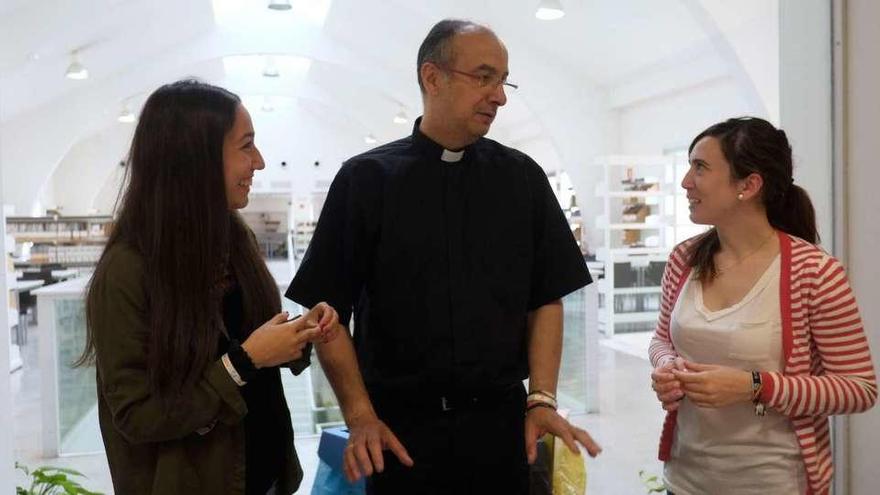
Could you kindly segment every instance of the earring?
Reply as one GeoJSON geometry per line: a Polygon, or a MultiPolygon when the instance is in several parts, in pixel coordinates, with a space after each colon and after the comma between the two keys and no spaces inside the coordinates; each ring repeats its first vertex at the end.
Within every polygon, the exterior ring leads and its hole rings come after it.
{"type": "Polygon", "coordinates": [[[738,201],[739,200],[743,200],[744,199],[744,195],[741,191],[737,196],[738,201]]]}

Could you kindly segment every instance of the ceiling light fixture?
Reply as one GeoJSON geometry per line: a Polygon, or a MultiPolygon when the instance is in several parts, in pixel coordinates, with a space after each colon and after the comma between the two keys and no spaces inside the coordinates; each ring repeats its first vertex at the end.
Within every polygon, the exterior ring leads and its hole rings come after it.
{"type": "Polygon", "coordinates": [[[117,118],[118,122],[123,123],[132,123],[136,120],[135,116],[128,107],[129,106],[125,105],[117,118]]]}
{"type": "Polygon", "coordinates": [[[393,123],[401,125],[407,124],[409,121],[408,117],[404,109],[402,107],[399,112],[395,115],[393,119],[393,123]]]}
{"type": "Polygon", "coordinates": [[[66,70],[65,75],[67,78],[75,80],[83,80],[88,78],[89,74],[87,68],[79,61],[78,52],[79,51],[75,50],[71,53],[71,62],[66,70]]]}
{"type": "Polygon", "coordinates": [[[289,0],[270,0],[268,6],[269,9],[280,11],[286,11],[291,9],[291,6],[289,0]]]}
{"type": "Polygon", "coordinates": [[[364,142],[367,144],[374,144],[378,142],[375,136],[371,133],[364,137],[364,142]]]}
{"type": "Polygon", "coordinates": [[[541,0],[535,13],[535,17],[541,20],[555,20],[561,18],[566,14],[560,1],[561,0],[541,0]]]}

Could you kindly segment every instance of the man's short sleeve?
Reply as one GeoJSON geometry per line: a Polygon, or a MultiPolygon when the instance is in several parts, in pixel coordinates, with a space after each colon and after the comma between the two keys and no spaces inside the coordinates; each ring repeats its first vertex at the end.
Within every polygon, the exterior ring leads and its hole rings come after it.
{"type": "Polygon", "coordinates": [[[544,172],[536,163],[532,162],[531,178],[534,203],[535,221],[535,243],[534,262],[528,309],[532,310],[549,303],[589,284],[592,280],[583,257],[570,229],[569,224],[562,211],[544,172]]]}

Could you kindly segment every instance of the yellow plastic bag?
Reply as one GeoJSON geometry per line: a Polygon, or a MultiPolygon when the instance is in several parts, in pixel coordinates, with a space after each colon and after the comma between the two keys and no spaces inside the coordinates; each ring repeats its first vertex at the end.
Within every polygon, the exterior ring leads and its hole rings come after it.
{"type": "Polygon", "coordinates": [[[550,461],[550,471],[552,475],[552,495],[584,495],[586,492],[587,478],[586,465],[584,456],[572,453],[563,441],[557,439],[548,433],[543,439],[552,454],[550,461]]]}

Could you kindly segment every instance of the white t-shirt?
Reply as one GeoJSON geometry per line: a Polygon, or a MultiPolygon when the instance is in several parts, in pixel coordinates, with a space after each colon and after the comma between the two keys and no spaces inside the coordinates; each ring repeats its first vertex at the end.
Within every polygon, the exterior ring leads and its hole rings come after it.
{"type": "MultiPolygon", "coordinates": [[[[756,416],[752,403],[740,403],[721,408],[699,408],[686,398],[680,404],[670,460],[665,464],[664,475],[668,489],[677,495],[748,494],[800,495],[805,493],[807,485],[801,451],[789,419],[769,408],[764,417],[756,416]]],[[[778,255],[762,276],[745,297],[735,305],[716,311],[709,311],[703,303],[701,283],[692,277],[686,283],[671,315],[671,337],[678,353],[687,360],[699,363],[722,365],[748,371],[782,371],[783,359],[779,290],[780,274],[780,259],[778,255]]]]}

